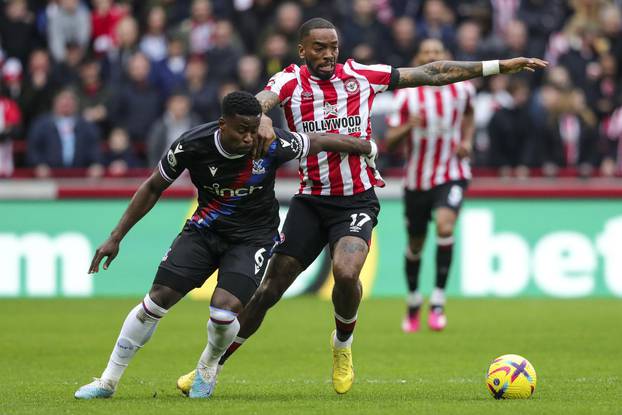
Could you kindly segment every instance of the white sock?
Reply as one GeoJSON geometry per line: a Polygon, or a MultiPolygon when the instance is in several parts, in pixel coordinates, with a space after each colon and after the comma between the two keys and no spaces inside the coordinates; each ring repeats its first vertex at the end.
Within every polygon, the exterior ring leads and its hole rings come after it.
{"type": "Polygon", "coordinates": [[[445,293],[443,289],[436,287],[433,291],[430,298],[430,305],[435,306],[443,306],[445,305],[446,301],[445,293]]]}
{"type": "Polygon", "coordinates": [[[147,294],[141,303],[131,310],[125,320],[118,338],[112,352],[107,366],[101,376],[102,380],[108,383],[114,388],[117,384],[134,355],[151,337],[156,328],[159,321],[168,311],[154,303],[147,294]]]}
{"type": "Polygon", "coordinates": [[[407,297],[407,305],[410,307],[419,307],[421,306],[423,302],[423,298],[422,294],[418,291],[413,291],[415,292],[410,292],[407,297]]]}
{"type": "Polygon", "coordinates": [[[348,326],[349,324],[351,333],[349,337],[344,341],[339,340],[337,336],[337,331],[335,332],[334,341],[334,346],[337,348],[351,347],[353,340],[353,332],[354,326],[358,318],[358,313],[351,318],[347,319],[341,316],[335,312],[334,314],[336,326],[339,327],[344,325],[348,326]]]}
{"type": "Polygon", "coordinates": [[[210,318],[207,325],[208,337],[208,343],[201,356],[198,363],[198,368],[216,367],[220,358],[225,352],[234,340],[239,330],[240,325],[237,319],[237,314],[227,310],[218,309],[214,307],[210,307],[210,318]]]}
{"type": "Polygon", "coordinates": [[[335,348],[348,348],[352,346],[353,340],[353,334],[345,341],[340,341],[335,334],[333,337],[333,343],[335,348]]]}

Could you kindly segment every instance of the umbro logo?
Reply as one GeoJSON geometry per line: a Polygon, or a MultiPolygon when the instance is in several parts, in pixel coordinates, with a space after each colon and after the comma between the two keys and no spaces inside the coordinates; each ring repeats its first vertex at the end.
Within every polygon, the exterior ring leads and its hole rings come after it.
{"type": "Polygon", "coordinates": [[[174,154],[179,154],[177,153],[183,152],[182,144],[180,143],[178,143],[178,144],[174,151],[174,154]]]}
{"type": "Polygon", "coordinates": [[[209,166],[209,170],[210,170],[212,176],[216,176],[215,175],[218,169],[217,167],[209,166]]]}
{"type": "Polygon", "coordinates": [[[279,139],[281,144],[283,148],[289,147],[290,145],[291,144],[287,141],[280,138],[279,139]]]}

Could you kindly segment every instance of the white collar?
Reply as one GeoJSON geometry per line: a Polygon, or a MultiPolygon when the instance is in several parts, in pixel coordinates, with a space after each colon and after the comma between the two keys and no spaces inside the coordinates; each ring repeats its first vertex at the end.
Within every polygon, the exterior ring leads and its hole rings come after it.
{"type": "Polygon", "coordinates": [[[226,151],[222,145],[220,138],[220,129],[218,129],[214,134],[214,138],[217,150],[224,157],[230,159],[237,159],[241,158],[245,156],[244,154],[239,155],[235,154],[232,154],[226,151]]]}

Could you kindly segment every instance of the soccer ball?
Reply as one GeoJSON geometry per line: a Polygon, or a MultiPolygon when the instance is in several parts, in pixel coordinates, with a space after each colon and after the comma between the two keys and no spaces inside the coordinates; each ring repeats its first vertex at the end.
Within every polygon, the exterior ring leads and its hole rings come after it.
{"type": "Polygon", "coordinates": [[[521,356],[512,354],[503,355],[493,360],[488,370],[486,382],[489,391],[495,399],[525,399],[531,397],[535,390],[537,377],[535,370],[529,361],[521,356]]]}

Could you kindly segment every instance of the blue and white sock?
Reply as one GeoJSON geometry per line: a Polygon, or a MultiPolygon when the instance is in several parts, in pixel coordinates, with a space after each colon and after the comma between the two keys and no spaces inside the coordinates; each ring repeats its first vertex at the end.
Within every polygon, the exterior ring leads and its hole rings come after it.
{"type": "Polygon", "coordinates": [[[153,334],[159,321],[169,311],[157,305],[147,294],[141,303],[132,309],[127,316],[109,359],[108,365],[102,374],[101,379],[107,382],[115,388],[128,365],[138,350],[146,344],[153,334]]]}

